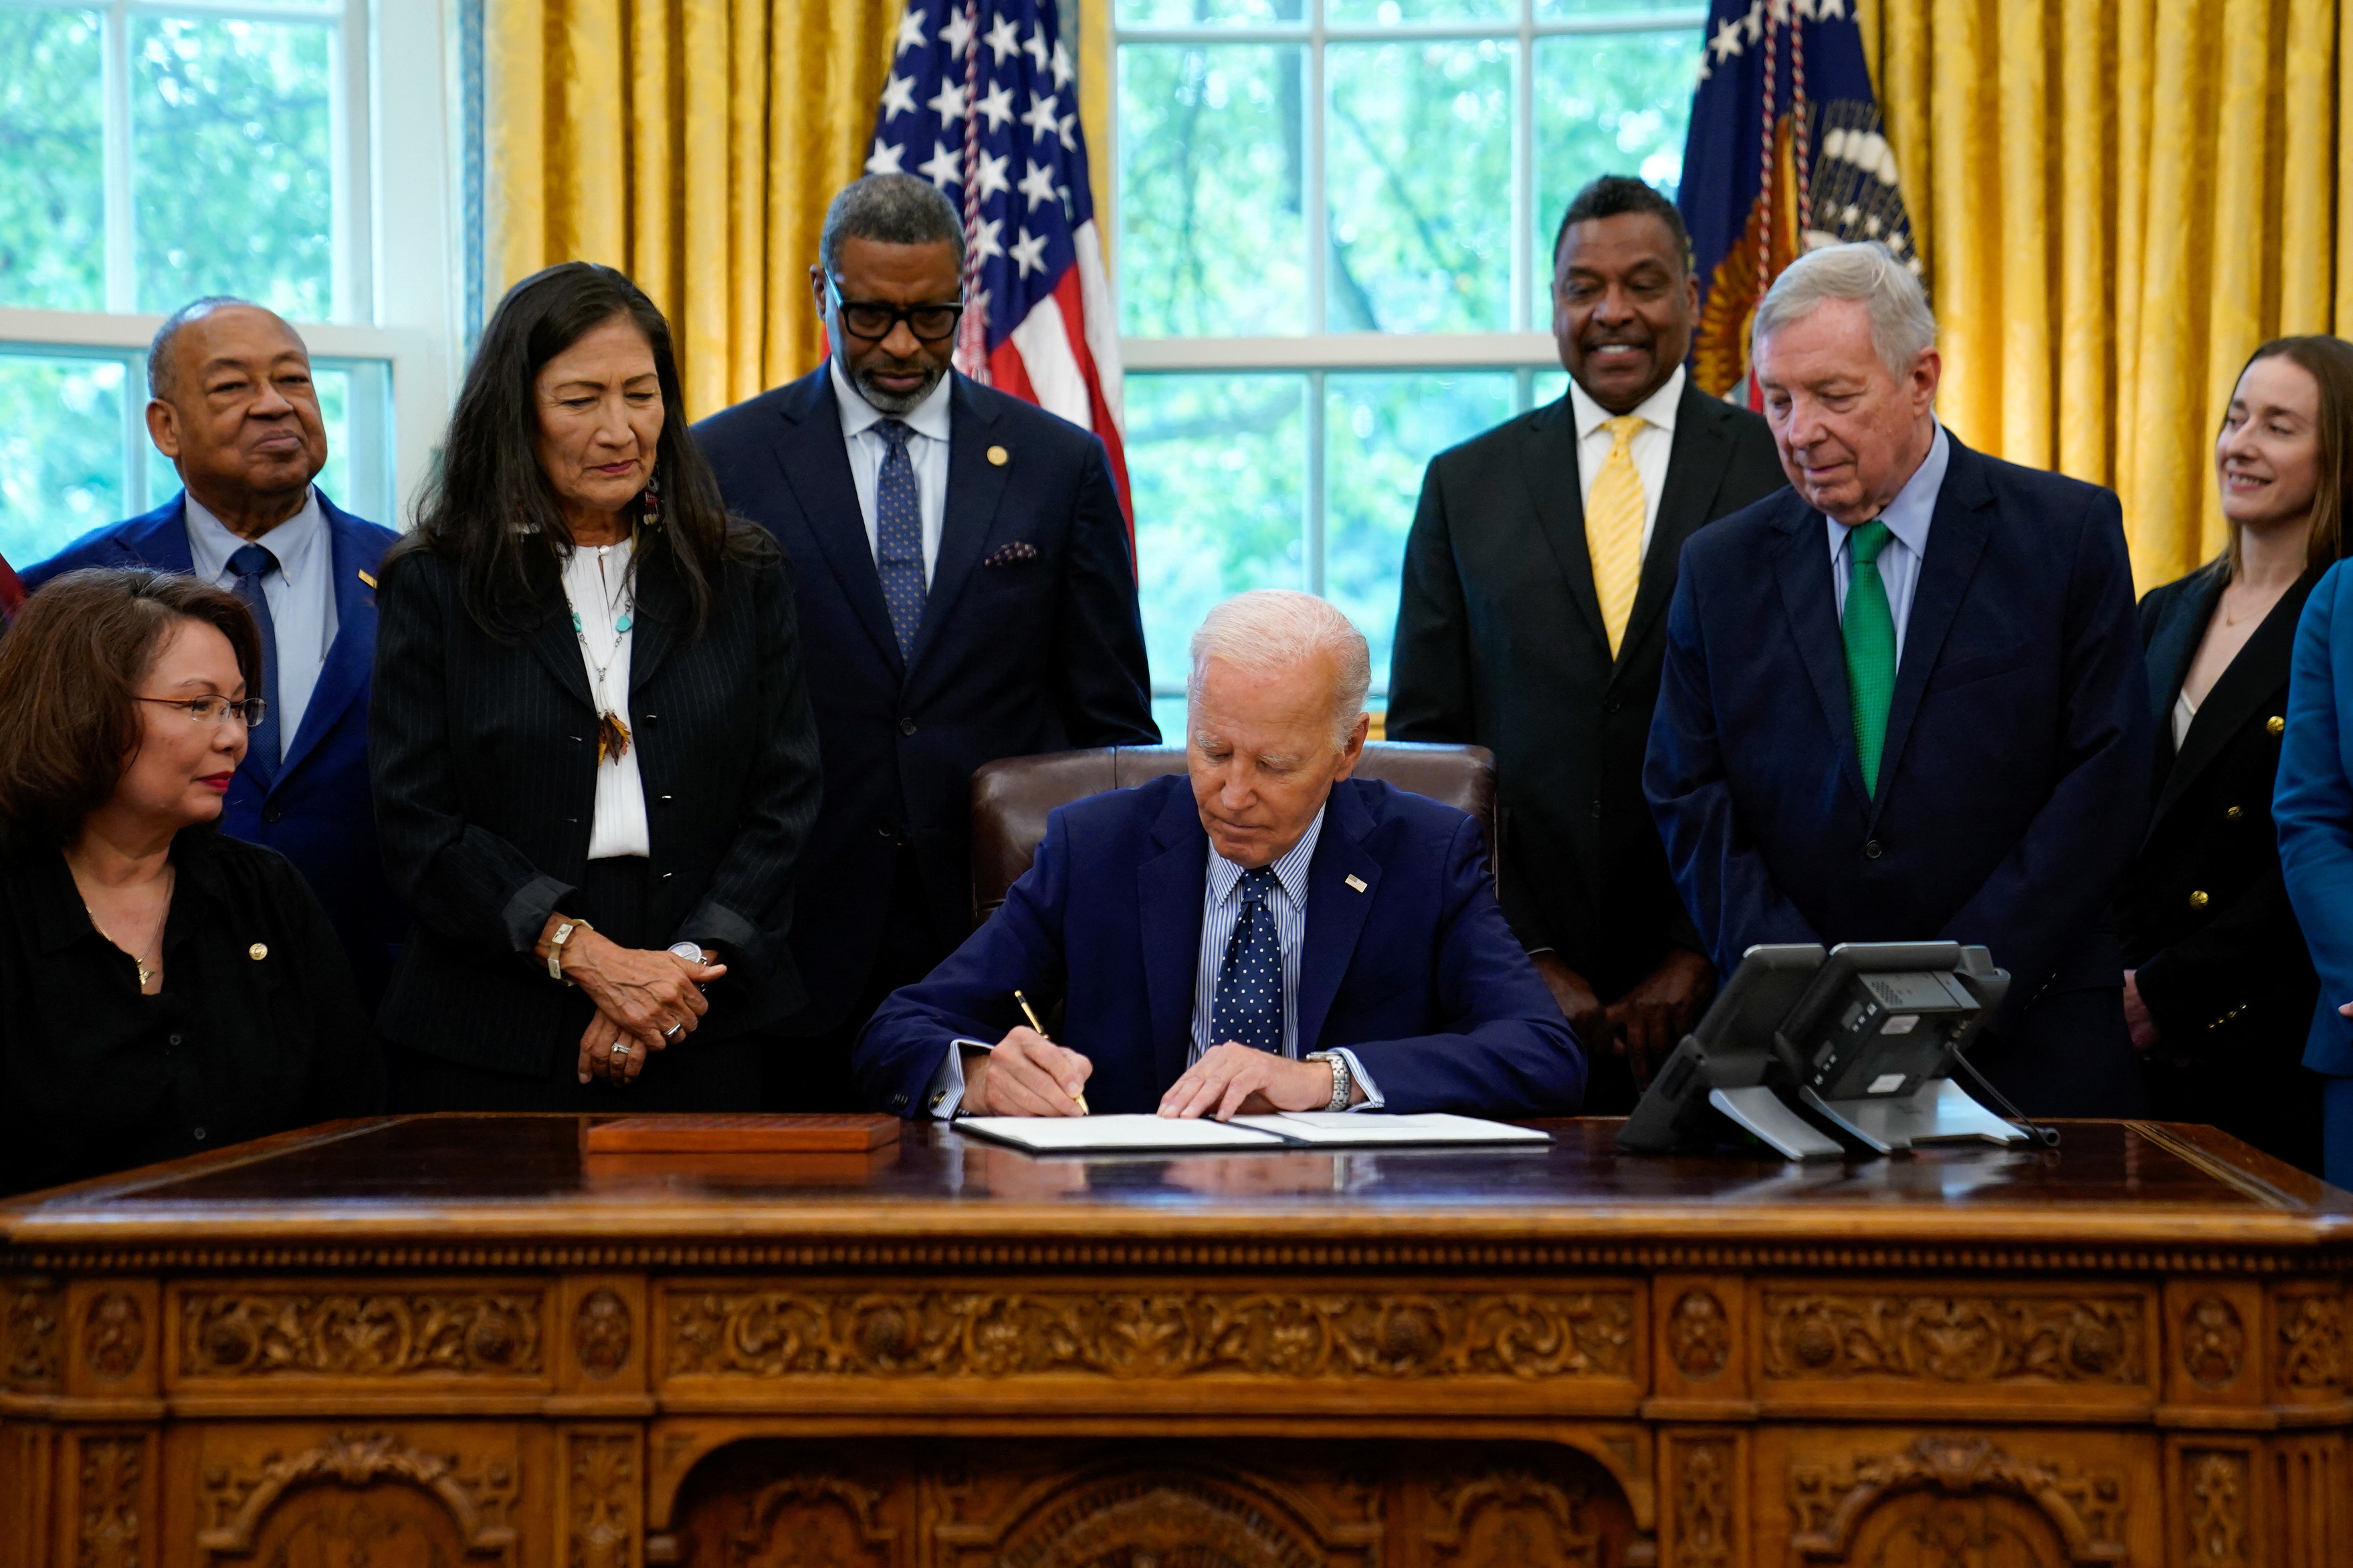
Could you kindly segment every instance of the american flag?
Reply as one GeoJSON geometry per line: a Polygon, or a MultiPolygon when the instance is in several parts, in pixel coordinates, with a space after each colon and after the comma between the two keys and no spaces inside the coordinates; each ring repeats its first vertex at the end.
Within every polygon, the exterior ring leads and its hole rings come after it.
{"type": "Polygon", "coordinates": [[[1054,0],[905,0],[866,171],[921,174],[962,205],[966,231],[965,311],[955,362],[965,374],[1093,431],[1105,444],[1123,507],[1131,512],[1122,437],[1121,375],[1115,327],[1093,214],[1072,56],[1059,37],[1054,0]]]}
{"type": "Polygon", "coordinates": [[[12,616],[23,602],[24,595],[19,580],[4,557],[0,557],[0,621],[12,616]]]}

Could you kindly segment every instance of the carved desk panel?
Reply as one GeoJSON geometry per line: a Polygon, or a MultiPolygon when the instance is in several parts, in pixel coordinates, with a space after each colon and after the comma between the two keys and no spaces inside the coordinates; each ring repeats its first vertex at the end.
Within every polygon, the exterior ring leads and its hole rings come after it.
{"type": "Polygon", "coordinates": [[[1559,1122],[1550,1150],[1043,1161],[926,1127],[873,1155],[584,1158],[572,1118],[423,1117],[345,1123],[0,1205],[0,1568],[1803,1568],[1824,1563],[2335,1568],[2353,1559],[2353,1201],[2204,1129],[2075,1123],[2057,1152],[1955,1149],[1825,1170],[1734,1161],[1620,1160],[1611,1122],[1559,1122]]]}

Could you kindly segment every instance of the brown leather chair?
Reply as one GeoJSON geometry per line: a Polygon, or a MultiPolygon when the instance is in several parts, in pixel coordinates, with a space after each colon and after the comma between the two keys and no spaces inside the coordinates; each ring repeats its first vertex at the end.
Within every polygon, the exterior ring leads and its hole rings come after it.
{"type": "MultiPolygon", "coordinates": [[[[1051,810],[1090,795],[1132,786],[1187,769],[1184,747],[1099,747],[1006,759],[986,764],[974,774],[972,877],[975,928],[1001,905],[1010,886],[1030,867],[1051,810]]],[[[1493,855],[1496,840],[1494,766],[1491,752],[1477,746],[1377,742],[1367,743],[1353,776],[1385,781],[1398,788],[1451,805],[1480,819],[1493,855]]]]}

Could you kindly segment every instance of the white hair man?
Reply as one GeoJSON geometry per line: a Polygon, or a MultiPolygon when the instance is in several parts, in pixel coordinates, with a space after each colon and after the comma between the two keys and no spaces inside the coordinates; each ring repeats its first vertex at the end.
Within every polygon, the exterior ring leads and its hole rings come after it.
{"type": "Polygon", "coordinates": [[[1584,1054],[1496,905],[1480,826],[1459,810],[1352,775],[1366,744],[1369,658],[1364,637],[1335,608],[1307,594],[1261,590],[1220,604],[1193,638],[1186,773],[1084,799],[1053,813],[1035,861],[995,915],[926,979],[891,996],[860,1038],[855,1061],[861,1096],[871,1104],[917,1107],[934,1116],[1154,1112],[1173,1117],[1349,1109],[1535,1115],[1573,1112],[1583,1092],[1584,1054]],[[1062,1007],[1057,1041],[1029,1026],[1015,992],[1062,1007]]]}
{"type": "Polygon", "coordinates": [[[2012,978],[2007,1001],[1971,1056],[2030,1115],[2136,1115],[2142,1091],[2121,1008],[2121,955],[2105,908],[2147,826],[2152,721],[2118,501],[2109,490],[1973,453],[1936,419],[1936,323],[1917,279],[1883,247],[1860,243],[1817,250],[1784,270],[1757,311],[1752,356],[1789,489],[1694,536],[1670,614],[1668,658],[1643,779],[1680,890],[1719,963],[1728,970],[1752,943],[1949,940],[1987,945],[2012,978]]]}

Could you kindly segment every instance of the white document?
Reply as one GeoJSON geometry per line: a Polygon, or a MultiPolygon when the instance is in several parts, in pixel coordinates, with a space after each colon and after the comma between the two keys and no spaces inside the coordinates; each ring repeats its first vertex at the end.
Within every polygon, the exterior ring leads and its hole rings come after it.
{"type": "Polygon", "coordinates": [[[1380,1145],[1500,1144],[1537,1145],[1553,1141],[1545,1131],[1447,1113],[1416,1113],[1401,1114],[1324,1111],[1236,1116],[1232,1123],[1263,1129],[1303,1143],[1324,1147],[1365,1147],[1380,1145]]]}
{"type": "Polygon", "coordinates": [[[1120,1152],[1158,1151],[1278,1149],[1290,1146],[1283,1138],[1253,1127],[1203,1119],[1175,1119],[1145,1114],[1108,1114],[1072,1118],[987,1117],[958,1118],[953,1124],[955,1131],[972,1133],[1038,1152],[1120,1152]]]}

